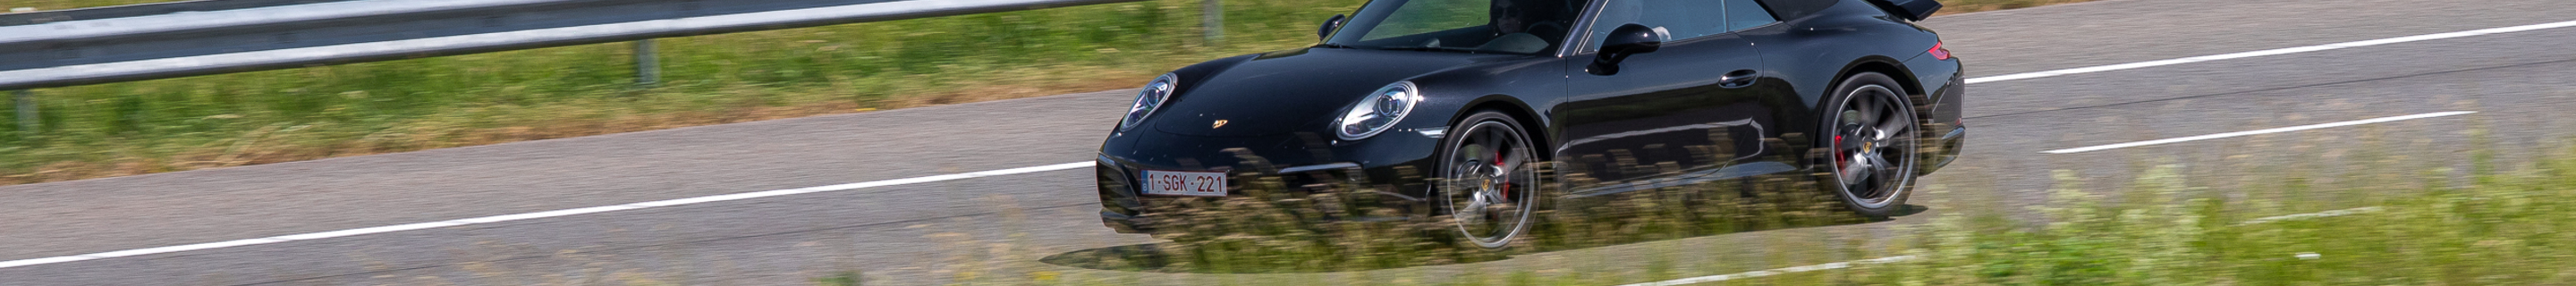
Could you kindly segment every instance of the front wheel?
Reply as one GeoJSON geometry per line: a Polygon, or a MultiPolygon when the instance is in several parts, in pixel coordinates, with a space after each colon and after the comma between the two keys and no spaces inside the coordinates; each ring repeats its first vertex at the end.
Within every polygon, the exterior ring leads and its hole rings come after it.
{"type": "Polygon", "coordinates": [[[1867,217],[1884,218],[1895,214],[1909,196],[1916,174],[1920,120],[1898,83],[1890,77],[1876,73],[1862,73],[1846,79],[1835,91],[1834,103],[1826,108],[1823,130],[1827,132],[1819,141],[1820,149],[1827,151],[1819,163],[1831,171],[1823,183],[1852,209],[1867,217]]]}
{"type": "Polygon", "coordinates": [[[1439,201],[1455,226],[1455,232],[1466,241],[1485,249],[1502,249],[1529,230],[1539,201],[1538,172],[1529,166],[1538,161],[1531,141],[1518,122],[1505,114],[1487,111],[1471,115],[1450,128],[1443,141],[1440,174],[1442,179],[1435,189],[1439,201]]]}

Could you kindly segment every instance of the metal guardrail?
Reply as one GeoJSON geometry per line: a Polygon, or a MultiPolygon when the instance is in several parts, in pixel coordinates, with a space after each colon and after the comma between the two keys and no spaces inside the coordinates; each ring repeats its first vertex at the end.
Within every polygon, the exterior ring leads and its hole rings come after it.
{"type": "MultiPolygon", "coordinates": [[[[1137,1],[1146,0],[773,0],[751,1],[684,0],[206,0],[77,10],[0,14],[0,21],[27,21],[17,25],[0,24],[0,90],[22,90],[15,96],[22,125],[33,123],[34,106],[25,89],[118,82],[599,43],[636,41],[639,82],[652,83],[658,75],[651,38],[685,36],[1137,1]]],[[[1212,42],[1222,35],[1220,0],[1205,0],[1207,35],[1212,42]]]]}
{"type": "Polygon", "coordinates": [[[1130,0],[796,0],[741,1],[669,0],[363,0],[0,27],[0,90],[52,87],[320,65],[722,33],[1134,1],[1130,0]]]}
{"type": "Polygon", "coordinates": [[[190,0],[113,6],[47,11],[0,14],[0,26],[8,26],[70,21],[130,17],[188,12],[231,10],[236,9],[331,2],[348,1],[353,0],[190,0]]]}

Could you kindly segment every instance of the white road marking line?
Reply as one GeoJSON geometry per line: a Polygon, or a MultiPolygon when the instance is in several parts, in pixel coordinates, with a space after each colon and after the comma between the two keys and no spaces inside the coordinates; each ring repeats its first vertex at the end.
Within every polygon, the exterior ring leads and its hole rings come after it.
{"type": "Polygon", "coordinates": [[[1973,84],[1991,82],[2041,78],[2077,74],[2122,70],[2191,63],[2311,52],[2454,38],[2567,27],[2576,26],[2576,21],[2550,23],[2433,34],[2319,45],[2183,58],[2123,64],[2087,67],[1984,77],[1967,79],[1966,83],[1973,84]]]}
{"type": "Polygon", "coordinates": [[[2269,223],[2282,221],[2301,220],[2318,218],[2342,216],[2377,212],[2386,210],[2381,207],[2363,207],[2361,208],[2345,209],[2313,213],[2297,214],[2258,218],[2237,223],[2238,226],[2269,223]]]}
{"type": "Polygon", "coordinates": [[[2388,117],[2311,125],[2215,134],[2177,138],[2077,148],[2043,151],[2047,154],[2064,154],[2088,152],[2113,149],[2167,144],[2194,141],[2227,138],[2263,134],[2299,131],[2327,128],[2382,123],[2409,120],[2453,116],[2478,113],[2473,111],[2452,111],[2402,116],[2388,117]]]}
{"type": "MultiPolygon", "coordinates": [[[[150,248],[78,255],[4,261],[0,261],[0,268],[8,268],[138,255],[155,254],[369,234],[595,213],[780,196],[943,181],[1003,175],[1072,169],[1092,166],[1092,161],[1052,165],[826,186],[691,198],[536,213],[399,225],[220,242],[150,248]]],[[[1966,79],[1969,84],[2130,69],[2208,61],[2308,52],[2410,42],[2576,26],[2576,21],[2562,22],[2352,42],[2324,45],[2113,65],[2100,66],[1966,79]]],[[[1890,258],[1912,258],[1907,256],[1890,258]]]]}
{"type": "Polygon", "coordinates": [[[1761,277],[1792,273],[1849,268],[1855,264],[1877,264],[1907,261],[1916,259],[1916,257],[1908,255],[1882,258],[1801,266],[1719,275],[1696,277],[1645,283],[1619,285],[1623,286],[1661,286],[1682,285],[1761,277]]]}
{"type": "Polygon", "coordinates": [[[584,208],[407,224],[228,241],[116,251],[76,255],[5,261],[0,261],[0,268],[8,268],[110,258],[189,251],[372,234],[503,222],[685,205],[811,193],[841,191],[869,188],[1061,170],[1093,167],[1095,162],[1077,162],[1071,163],[877,181],[848,184],[712,196],[584,208]]]}
{"type": "Polygon", "coordinates": [[[92,257],[78,256],[62,256],[58,257],[54,257],[31,259],[8,261],[0,261],[0,268],[6,268],[57,263],[70,262],[97,259],[92,257]]]}

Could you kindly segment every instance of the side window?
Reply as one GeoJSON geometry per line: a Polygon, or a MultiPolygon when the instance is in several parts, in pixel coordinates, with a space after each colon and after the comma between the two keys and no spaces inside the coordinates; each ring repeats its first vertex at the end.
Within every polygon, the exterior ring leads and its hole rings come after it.
{"type": "Polygon", "coordinates": [[[1727,20],[1729,27],[1728,31],[1742,30],[1772,23],[1777,21],[1769,11],[1753,0],[1724,0],[1727,20]]]}
{"type": "Polygon", "coordinates": [[[1730,31],[1725,15],[1725,7],[1721,1],[1700,0],[1609,0],[1605,5],[1586,35],[1585,52],[1598,51],[1597,42],[1619,26],[1632,23],[1664,28],[1670,35],[1672,40],[1677,41],[1711,35],[1722,34],[1730,31]]]}

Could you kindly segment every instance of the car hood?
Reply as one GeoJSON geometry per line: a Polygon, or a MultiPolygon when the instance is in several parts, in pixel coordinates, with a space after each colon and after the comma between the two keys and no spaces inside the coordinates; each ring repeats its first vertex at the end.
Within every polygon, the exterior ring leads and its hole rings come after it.
{"type": "Polygon", "coordinates": [[[1151,125],[1162,132],[1201,136],[1255,136],[1297,132],[1327,133],[1332,119],[1345,107],[1379,88],[1409,78],[1484,61],[1515,57],[1508,55],[1320,48],[1309,48],[1263,54],[1198,79],[1196,84],[1184,83],[1187,89],[1166,103],[1166,107],[1153,117],[1151,125]],[[1216,120],[1226,120],[1226,124],[1216,124],[1216,120]]]}

